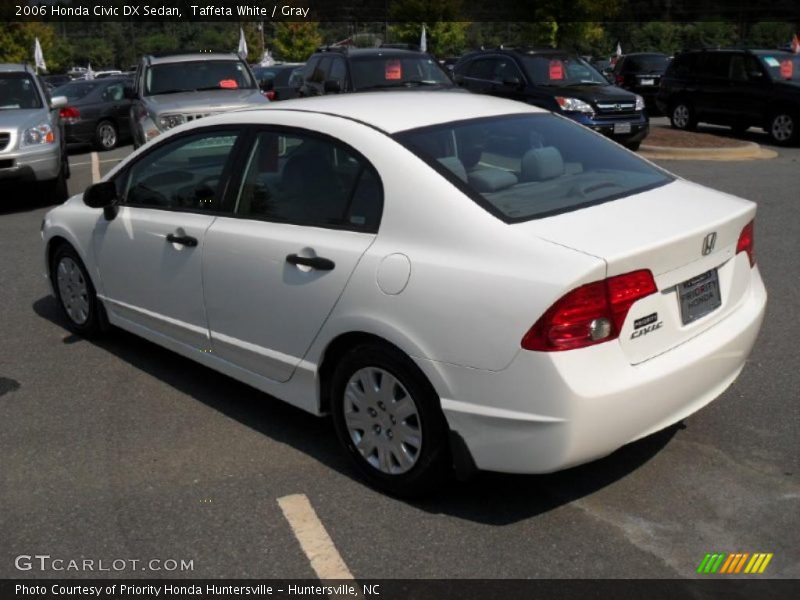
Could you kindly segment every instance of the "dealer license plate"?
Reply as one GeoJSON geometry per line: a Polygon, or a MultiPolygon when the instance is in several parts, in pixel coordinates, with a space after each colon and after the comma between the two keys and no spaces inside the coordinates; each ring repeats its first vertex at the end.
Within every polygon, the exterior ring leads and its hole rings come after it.
{"type": "Polygon", "coordinates": [[[677,285],[680,299],[681,313],[683,324],[688,324],[710,313],[721,305],[721,300],[717,270],[713,269],[677,285]]]}
{"type": "Polygon", "coordinates": [[[613,132],[616,134],[631,133],[631,123],[615,123],[614,125],[613,132]]]}

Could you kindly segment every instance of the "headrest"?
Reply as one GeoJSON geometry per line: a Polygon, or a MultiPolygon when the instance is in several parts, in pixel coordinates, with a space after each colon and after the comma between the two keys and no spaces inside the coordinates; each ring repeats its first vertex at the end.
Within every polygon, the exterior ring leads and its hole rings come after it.
{"type": "Polygon", "coordinates": [[[532,149],[526,152],[522,159],[521,170],[521,177],[522,181],[541,181],[558,177],[564,173],[564,164],[563,159],[558,149],[552,146],[532,149]]]}
{"type": "Polygon", "coordinates": [[[468,180],[471,186],[478,192],[493,192],[513,186],[518,182],[517,177],[511,172],[499,169],[489,168],[484,168],[469,173],[468,180]]]}

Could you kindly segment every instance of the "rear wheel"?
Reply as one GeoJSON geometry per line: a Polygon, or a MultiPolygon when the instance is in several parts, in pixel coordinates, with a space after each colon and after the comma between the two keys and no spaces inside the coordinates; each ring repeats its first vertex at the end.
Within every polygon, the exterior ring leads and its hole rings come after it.
{"type": "Polygon", "coordinates": [[[800,134],[798,131],[797,115],[788,111],[779,111],[772,116],[769,123],[768,132],[772,140],[779,145],[788,145],[796,142],[800,134]]]}
{"type": "Polygon", "coordinates": [[[104,120],[97,125],[94,138],[94,145],[98,150],[107,151],[117,147],[119,140],[119,136],[117,128],[112,121],[104,120]]]}
{"type": "Polygon", "coordinates": [[[69,174],[69,167],[67,162],[66,155],[64,156],[58,176],[52,180],[42,182],[40,186],[42,197],[42,202],[47,205],[54,204],[59,204],[65,201],[68,197],[69,193],[68,194],[67,178],[69,174]]]}
{"type": "Polygon", "coordinates": [[[85,337],[91,337],[105,329],[106,322],[102,307],[96,295],[95,289],[77,252],[65,242],[55,250],[50,268],[50,275],[53,288],[61,311],[66,320],[68,328],[73,332],[85,337]]]}
{"type": "Polygon", "coordinates": [[[449,465],[447,427],[436,394],[424,376],[410,359],[392,347],[371,343],[356,347],[348,352],[336,367],[331,386],[332,414],[338,438],[359,471],[370,484],[394,495],[412,497],[426,493],[442,482],[449,465]]]}
{"type": "Polygon", "coordinates": [[[690,131],[695,129],[697,125],[697,119],[693,107],[686,101],[681,100],[673,104],[670,113],[671,126],[677,129],[690,131]]]}

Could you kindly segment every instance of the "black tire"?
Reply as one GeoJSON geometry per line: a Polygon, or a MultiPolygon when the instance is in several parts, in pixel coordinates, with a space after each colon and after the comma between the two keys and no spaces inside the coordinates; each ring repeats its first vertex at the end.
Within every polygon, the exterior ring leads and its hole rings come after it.
{"type": "Polygon", "coordinates": [[[64,165],[65,159],[61,166],[58,176],[52,180],[41,182],[40,188],[42,196],[41,198],[42,204],[46,205],[59,204],[64,202],[69,196],[67,181],[69,167],[64,165]]]}
{"type": "Polygon", "coordinates": [[[108,322],[102,304],[97,298],[95,289],[83,263],[74,248],[68,244],[64,243],[58,247],[54,253],[50,266],[50,276],[53,290],[61,313],[65,320],[69,330],[83,337],[94,337],[108,329],[108,322]],[[85,320],[76,316],[76,311],[69,308],[68,304],[74,305],[80,296],[85,300],[86,314],[85,320]],[[84,285],[82,293],[79,285],[73,287],[68,283],[70,275],[74,277],[73,281],[79,282],[84,285]],[[63,294],[74,293],[71,299],[66,299],[63,294]],[[59,279],[60,273],[64,279],[63,286],[59,279]],[[76,271],[73,271],[73,264],[76,271]]]}
{"type": "MultiPolygon", "coordinates": [[[[374,343],[367,343],[353,348],[342,357],[334,372],[330,387],[331,408],[337,436],[359,472],[369,484],[383,491],[399,497],[417,497],[429,492],[446,480],[451,465],[448,441],[448,428],[435,391],[416,365],[404,354],[390,346],[374,343]],[[417,410],[412,423],[420,432],[421,442],[411,467],[403,473],[385,473],[380,467],[373,464],[359,451],[348,427],[345,415],[346,405],[345,393],[348,383],[357,372],[366,368],[373,368],[389,374],[407,391],[407,396],[395,387],[391,396],[401,401],[410,400],[417,410]],[[401,392],[398,399],[395,391],[401,392]]],[[[395,421],[391,410],[385,410],[382,414],[377,407],[371,410],[377,415],[373,418],[366,412],[371,409],[365,408],[364,419],[383,420],[384,430],[368,432],[373,440],[383,435],[392,439],[392,427],[396,427],[399,433],[401,426],[409,424],[407,418],[400,422],[395,421]]],[[[378,447],[370,458],[378,462],[378,447]]],[[[400,464],[396,460],[386,462],[401,469],[400,464]]],[[[361,434],[365,439],[368,435],[365,429],[361,434]]]]}
{"type": "Polygon", "coordinates": [[[672,127],[680,130],[691,131],[697,128],[697,117],[693,107],[688,101],[682,100],[678,100],[671,105],[669,116],[670,122],[672,127]]]}
{"type": "Polygon", "coordinates": [[[623,144],[625,147],[632,151],[638,151],[640,147],[641,143],[641,141],[637,141],[635,142],[627,142],[623,144]]]}
{"type": "Polygon", "coordinates": [[[108,120],[104,120],[99,122],[96,128],[94,136],[93,144],[97,150],[104,151],[108,151],[117,147],[119,143],[119,131],[117,126],[112,122],[108,120]]]}
{"type": "Polygon", "coordinates": [[[800,124],[797,113],[787,110],[778,110],[770,118],[766,129],[772,141],[777,144],[783,146],[787,146],[795,144],[800,140],[800,124]]]}

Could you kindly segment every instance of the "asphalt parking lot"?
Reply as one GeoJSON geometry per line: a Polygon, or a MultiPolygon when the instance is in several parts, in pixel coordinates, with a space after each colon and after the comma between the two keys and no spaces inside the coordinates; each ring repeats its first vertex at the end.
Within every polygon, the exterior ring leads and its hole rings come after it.
{"type": "MultiPolygon", "coordinates": [[[[739,162],[662,161],[658,163],[688,179],[759,202],[755,252],[770,295],[767,317],[753,354],[741,377],[721,398],[680,425],[630,445],[596,463],[548,476],[481,475],[468,483],[453,482],[435,496],[418,502],[403,502],[374,492],[355,478],[329,424],[120,330],[94,343],[69,334],[43,279],[39,224],[48,207],[23,190],[2,193],[0,201],[0,248],[2,252],[0,387],[0,577],[119,576],[310,578],[319,574],[287,509],[287,498],[302,493],[333,545],[337,564],[357,578],[641,578],[691,577],[707,552],[774,552],[765,576],[800,578],[800,363],[796,346],[800,335],[798,240],[800,236],[800,148],[777,149],[776,159],[739,162]],[[192,561],[192,571],[146,571],[128,566],[119,572],[19,571],[15,557],[37,554],[63,559],[192,561]]],[[[70,193],[78,193],[130,151],[126,146],[109,153],[71,152],[70,193]]],[[[747,138],[766,145],[766,136],[752,131],[747,138]]]]}

